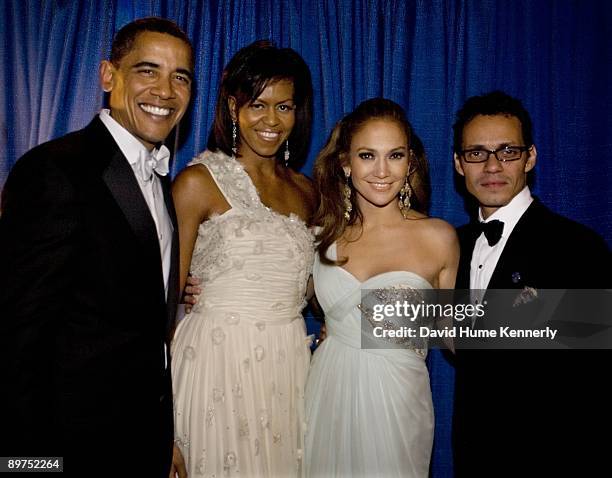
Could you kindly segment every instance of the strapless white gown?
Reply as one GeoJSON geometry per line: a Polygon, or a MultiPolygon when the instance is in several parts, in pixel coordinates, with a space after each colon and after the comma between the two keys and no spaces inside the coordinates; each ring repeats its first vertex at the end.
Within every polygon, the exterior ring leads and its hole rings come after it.
{"type": "MultiPolygon", "coordinates": [[[[359,308],[362,289],[408,288],[431,289],[431,285],[417,274],[401,271],[382,273],[362,283],[343,268],[321,264],[316,254],[313,272],[317,298],[325,313],[328,337],[314,353],[306,388],[306,407],[307,429],[305,451],[305,475],[309,477],[393,477],[424,478],[428,476],[433,439],[434,421],[429,375],[425,363],[426,350],[420,349],[389,349],[371,350],[361,349],[361,312],[359,308]]],[[[336,258],[335,243],[328,251],[329,257],[336,258]]]]}
{"type": "Polygon", "coordinates": [[[177,327],[172,347],[172,369],[174,396],[176,441],[186,460],[189,477],[282,477],[299,476],[303,456],[304,390],[310,358],[310,351],[301,310],[305,304],[305,292],[313,261],[313,236],[297,216],[285,217],[263,206],[252,182],[240,163],[221,153],[205,152],[192,162],[206,166],[231,207],[226,213],[212,218],[200,226],[191,264],[192,274],[202,278],[202,293],[197,306],[177,327]]]}

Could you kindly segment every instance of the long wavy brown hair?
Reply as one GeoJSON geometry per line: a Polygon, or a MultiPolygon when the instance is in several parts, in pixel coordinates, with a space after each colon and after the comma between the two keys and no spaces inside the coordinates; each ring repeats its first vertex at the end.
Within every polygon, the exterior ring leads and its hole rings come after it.
{"type": "MultiPolygon", "coordinates": [[[[391,120],[397,122],[405,132],[410,150],[410,161],[408,181],[413,191],[410,208],[427,215],[430,195],[430,186],[427,162],[423,145],[410,124],[402,107],[390,100],[382,98],[374,98],[363,102],[336,124],[325,146],[317,156],[314,167],[314,178],[320,194],[319,207],[313,218],[313,224],[322,227],[317,235],[319,257],[322,263],[337,265],[345,263],[347,259],[334,261],[327,257],[327,248],[343,235],[348,226],[362,223],[363,217],[356,201],[356,194],[351,194],[352,210],[348,221],[345,217],[343,189],[347,181],[342,167],[347,165],[352,138],[368,121],[375,119],[391,120]]],[[[349,179],[349,187],[353,188],[349,179]]]]}

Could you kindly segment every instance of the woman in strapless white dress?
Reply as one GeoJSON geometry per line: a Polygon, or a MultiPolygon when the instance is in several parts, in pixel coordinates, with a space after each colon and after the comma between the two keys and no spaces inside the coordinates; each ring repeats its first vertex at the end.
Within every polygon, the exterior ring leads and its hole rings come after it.
{"type": "Polygon", "coordinates": [[[459,250],[454,228],[443,221],[425,216],[428,199],[427,166],[421,142],[414,134],[400,106],[388,100],[372,99],[361,104],[338,124],[315,164],[315,180],[320,190],[321,204],[313,222],[322,227],[317,236],[319,243],[313,271],[316,296],[325,313],[327,337],[314,354],[306,388],[306,415],[307,421],[305,475],[311,477],[427,477],[433,441],[433,411],[428,372],[425,364],[426,347],[408,341],[399,348],[394,344],[373,349],[362,349],[362,292],[371,289],[382,290],[381,301],[391,303],[399,290],[419,290],[454,287],[459,250]]]}
{"type": "Polygon", "coordinates": [[[312,266],[314,238],[305,223],[314,209],[315,193],[309,180],[291,169],[290,164],[302,160],[309,142],[312,87],[308,67],[296,52],[265,42],[257,42],[237,52],[224,70],[215,117],[207,149],[177,177],[173,190],[180,232],[181,280],[184,286],[188,271],[202,280],[199,302],[177,327],[172,346],[172,370],[174,394],[176,444],[184,456],[189,477],[287,477],[300,475],[303,455],[304,387],[311,355],[301,312],[305,301],[306,286],[312,266]]]}

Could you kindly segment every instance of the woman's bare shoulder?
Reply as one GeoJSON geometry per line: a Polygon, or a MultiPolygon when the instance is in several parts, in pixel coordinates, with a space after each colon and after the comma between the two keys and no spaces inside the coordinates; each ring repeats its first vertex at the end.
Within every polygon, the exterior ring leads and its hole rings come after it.
{"type": "Polygon", "coordinates": [[[433,241],[442,245],[451,245],[457,242],[457,236],[455,228],[449,223],[441,219],[427,216],[414,211],[415,215],[414,219],[416,219],[415,223],[427,237],[428,241],[433,241]]]}
{"type": "Polygon", "coordinates": [[[292,182],[297,188],[303,202],[307,205],[309,210],[312,212],[316,209],[318,201],[317,191],[314,182],[304,174],[290,170],[290,177],[292,182]]]}
{"type": "Polygon", "coordinates": [[[291,170],[290,174],[292,180],[300,189],[304,194],[311,195],[315,195],[316,189],[313,180],[307,176],[301,173],[291,170]]]}
{"type": "Polygon", "coordinates": [[[210,184],[214,184],[214,180],[208,168],[202,164],[198,163],[186,167],[178,174],[174,180],[174,186],[187,187],[185,188],[191,189],[210,184]]]}
{"type": "Polygon", "coordinates": [[[208,168],[201,164],[195,164],[187,167],[180,172],[174,180],[172,189],[174,201],[180,207],[181,203],[189,202],[189,207],[199,211],[199,214],[204,218],[215,212],[219,213],[228,208],[228,206],[223,196],[218,188],[212,175],[208,168]]]}

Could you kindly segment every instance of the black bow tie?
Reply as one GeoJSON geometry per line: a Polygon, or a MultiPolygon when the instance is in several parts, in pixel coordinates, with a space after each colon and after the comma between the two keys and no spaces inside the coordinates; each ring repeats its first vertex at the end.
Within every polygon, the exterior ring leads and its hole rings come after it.
{"type": "Polygon", "coordinates": [[[493,220],[488,222],[479,222],[478,225],[479,230],[484,233],[489,245],[491,247],[498,243],[502,235],[504,224],[501,220],[493,220]]]}

